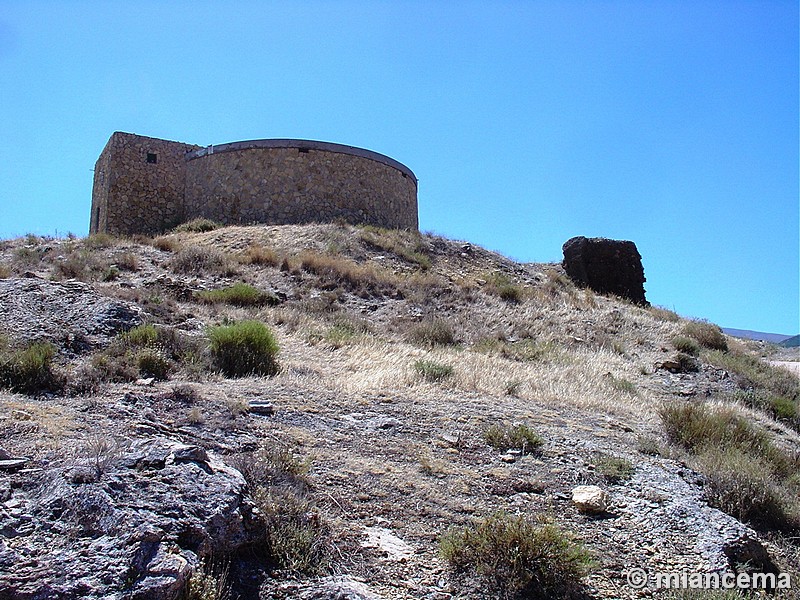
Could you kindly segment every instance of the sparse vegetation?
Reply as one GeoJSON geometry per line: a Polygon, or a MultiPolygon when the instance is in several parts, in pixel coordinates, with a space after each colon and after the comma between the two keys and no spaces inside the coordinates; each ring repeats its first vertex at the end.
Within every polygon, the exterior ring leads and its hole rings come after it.
{"type": "Polygon", "coordinates": [[[700,352],[700,346],[695,339],[681,335],[682,336],[677,336],[672,339],[672,346],[677,350],[688,355],[696,357],[700,352]]]}
{"type": "Polygon", "coordinates": [[[449,378],[453,375],[454,371],[452,366],[430,360],[421,360],[416,360],[413,366],[414,370],[425,380],[431,382],[439,382],[449,378]]]}
{"type": "Polygon", "coordinates": [[[246,250],[240,258],[241,263],[263,266],[279,267],[283,259],[275,250],[263,246],[259,244],[250,244],[246,250]]]}
{"type": "Polygon", "coordinates": [[[440,318],[428,318],[411,327],[407,335],[409,342],[426,347],[430,347],[442,345],[454,345],[456,342],[455,335],[452,326],[446,321],[440,318]]]}
{"type": "Polygon", "coordinates": [[[656,306],[650,306],[647,310],[656,318],[663,321],[670,322],[678,322],[682,319],[678,314],[671,310],[662,307],[656,306]]]}
{"type": "Polygon", "coordinates": [[[277,297],[272,294],[258,289],[242,282],[237,282],[231,286],[219,289],[207,291],[203,291],[196,293],[196,297],[203,302],[211,304],[222,303],[243,307],[254,306],[274,305],[278,303],[277,297]]]}
{"type": "Polygon", "coordinates": [[[174,272],[183,274],[206,275],[210,274],[231,275],[235,273],[232,262],[226,254],[213,248],[198,246],[190,246],[178,250],[169,260],[168,265],[174,272]]]}
{"type": "Polygon", "coordinates": [[[278,345],[271,331],[262,323],[258,321],[245,321],[231,325],[223,325],[211,328],[208,333],[211,345],[211,350],[215,363],[222,373],[229,377],[240,377],[252,375],[261,375],[274,376],[278,371],[278,365],[276,361],[276,356],[278,352],[278,345]]]}
{"type": "Polygon", "coordinates": [[[635,469],[632,463],[627,459],[604,453],[599,452],[594,455],[594,464],[597,472],[607,481],[611,483],[617,483],[628,480],[633,476],[635,469]]]}
{"type": "Polygon", "coordinates": [[[798,458],[773,444],[767,432],[747,420],[731,407],[711,407],[704,404],[682,403],[662,406],[660,413],[670,441],[688,450],[693,457],[695,466],[707,477],[709,500],[721,509],[740,519],[765,528],[783,529],[800,526],[800,483],[795,479],[800,465],[798,458]]]}
{"type": "Polygon", "coordinates": [[[747,405],[767,412],[776,418],[786,421],[796,429],[800,430],[800,383],[795,375],[783,369],[775,367],[756,357],[737,350],[727,352],[711,351],[705,356],[709,363],[732,373],[741,391],[736,397],[747,405]]]}
{"type": "Polygon", "coordinates": [[[45,342],[35,342],[21,344],[17,347],[12,347],[5,338],[0,338],[0,387],[27,394],[34,394],[51,391],[58,391],[63,385],[63,381],[53,370],[52,360],[57,352],[52,344],[45,342]]]}
{"type": "Polygon", "coordinates": [[[367,225],[358,227],[359,235],[362,241],[378,249],[394,253],[404,260],[415,265],[423,270],[429,269],[432,264],[430,257],[426,253],[428,249],[423,238],[418,232],[393,229],[393,230],[367,225]]]}
{"type": "Polygon", "coordinates": [[[514,424],[493,424],[488,427],[484,434],[484,438],[489,445],[501,451],[514,450],[518,450],[525,454],[531,454],[537,452],[545,441],[529,426],[523,423],[516,423],[514,424]]]}
{"type": "Polygon", "coordinates": [[[311,486],[306,475],[310,466],[309,460],[300,460],[289,448],[280,446],[271,447],[264,446],[255,453],[240,456],[234,463],[244,476],[259,509],[264,518],[266,551],[272,565],[277,569],[296,574],[319,575],[327,570],[331,552],[330,529],[315,507],[311,497],[311,486]]]}
{"type": "Polygon", "coordinates": [[[689,337],[697,341],[702,347],[714,350],[727,351],[728,347],[727,340],[721,329],[717,326],[711,323],[699,321],[690,321],[684,327],[684,334],[689,337]]]}
{"type": "Polygon", "coordinates": [[[537,525],[522,517],[498,513],[473,526],[449,529],[440,539],[440,552],[456,573],[474,577],[482,582],[484,590],[501,598],[564,599],[579,595],[581,579],[592,563],[590,556],[580,543],[554,525],[537,525]]]}
{"type": "Polygon", "coordinates": [[[524,288],[514,283],[511,278],[504,274],[499,272],[495,272],[486,277],[487,282],[484,288],[487,292],[498,297],[507,302],[513,303],[517,303],[522,301],[524,297],[524,288]]]}
{"type": "Polygon", "coordinates": [[[178,233],[183,232],[197,232],[199,233],[212,231],[222,226],[221,224],[208,218],[198,217],[175,227],[174,231],[178,233]]]}
{"type": "Polygon", "coordinates": [[[145,324],[133,328],[129,331],[118,335],[107,348],[93,355],[91,363],[93,372],[84,374],[85,377],[111,382],[132,381],[140,377],[152,377],[160,380],[168,378],[171,373],[182,367],[193,367],[198,365],[201,370],[206,370],[208,361],[205,356],[201,340],[190,337],[173,329],[157,326],[153,324],[145,324]]]}

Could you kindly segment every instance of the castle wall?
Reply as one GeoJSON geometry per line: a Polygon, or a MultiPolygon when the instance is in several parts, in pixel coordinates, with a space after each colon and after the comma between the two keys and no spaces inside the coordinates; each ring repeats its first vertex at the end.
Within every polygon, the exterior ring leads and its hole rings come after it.
{"type": "Polygon", "coordinates": [[[328,222],[339,219],[389,228],[417,229],[417,179],[408,168],[388,157],[367,150],[330,143],[299,140],[258,140],[203,147],[120,132],[114,132],[99,158],[95,168],[90,233],[105,232],[116,234],[157,234],[195,217],[206,217],[225,224],[269,223],[274,224],[328,222]]]}
{"type": "Polygon", "coordinates": [[[186,154],[199,146],[119,132],[115,131],[97,162],[95,170],[90,233],[102,231],[114,234],[157,233],[176,225],[184,220],[184,211],[186,154]]]}
{"type": "Polygon", "coordinates": [[[186,204],[186,218],[205,217],[227,224],[262,222],[277,224],[325,222],[341,219],[355,224],[364,223],[390,228],[417,228],[417,181],[409,169],[387,157],[360,149],[332,144],[294,140],[259,140],[212,147],[191,154],[187,165],[186,204]]]}

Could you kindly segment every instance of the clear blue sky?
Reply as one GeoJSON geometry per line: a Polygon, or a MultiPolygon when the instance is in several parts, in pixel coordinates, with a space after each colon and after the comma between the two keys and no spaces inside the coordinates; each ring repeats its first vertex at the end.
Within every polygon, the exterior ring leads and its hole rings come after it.
{"type": "Polygon", "coordinates": [[[67,1],[3,0],[0,14],[0,235],[87,233],[94,162],[113,130],[202,144],[275,137],[315,139],[360,146],[386,154],[408,165],[419,178],[420,229],[474,242],[524,261],[560,261],[562,243],[576,234],[635,240],[644,259],[648,300],[686,315],[708,319],[724,326],[792,334],[800,332],[798,173],[798,7],[797,1],[580,1],[382,2],[67,1]]]}

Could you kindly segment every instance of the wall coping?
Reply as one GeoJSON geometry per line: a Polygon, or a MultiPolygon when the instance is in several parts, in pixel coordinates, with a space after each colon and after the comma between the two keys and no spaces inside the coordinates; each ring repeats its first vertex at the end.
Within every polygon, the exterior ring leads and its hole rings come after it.
{"type": "Polygon", "coordinates": [[[260,139],[254,140],[241,141],[209,146],[188,152],[186,156],[187,161],[215,154],[251,149],[274,148],[292,148],[332,152],[346,154],[373,160],[394,168],[411,177],[416,184],[418,180],[412,171],[401,163],[385,155],[369,150],[351,146],[328,142],[296,139],[260,139]]]}

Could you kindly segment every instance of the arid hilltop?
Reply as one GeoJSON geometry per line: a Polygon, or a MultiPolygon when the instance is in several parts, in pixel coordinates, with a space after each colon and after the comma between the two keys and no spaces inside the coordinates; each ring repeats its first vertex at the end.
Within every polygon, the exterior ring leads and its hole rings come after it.
{"type": "MultiPolygon", "coordinates": [[[[727,574],[769,573],[800,586],[800,414],[797,376],[768,364],[770,347],[727,338],[716,326],[576,287],[558,264],[521,264],[475,245],[430,235],[340,224],[227,227],[196,221],[162,237],[47,239],[34,236],[0,242],[0,599],[261,599],[696,598],[738,598],[735,592],[702,593],[657,588],[658,573],[727,574]],[[641,568],[653,578],[641,590],[629,576],[641,568]]],[[[796,590],[777,589],[775,598],[798,598],[796,590]]]]}

